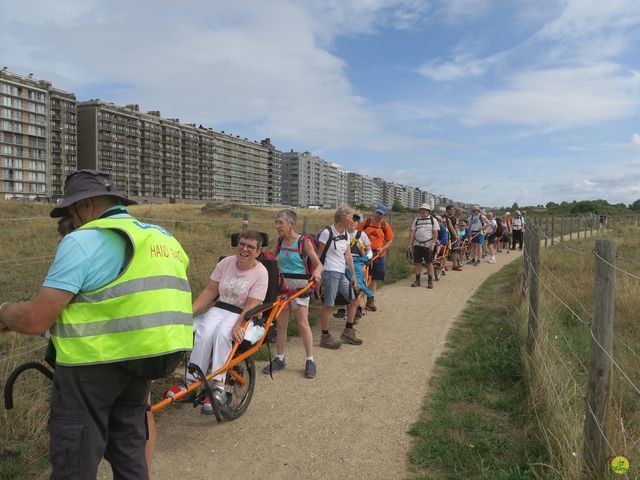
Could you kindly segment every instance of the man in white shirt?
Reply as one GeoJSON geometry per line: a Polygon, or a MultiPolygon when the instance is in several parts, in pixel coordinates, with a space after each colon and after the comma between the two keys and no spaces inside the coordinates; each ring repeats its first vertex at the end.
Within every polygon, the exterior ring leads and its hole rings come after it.
{"type": "Polygon", "coordinates": [[[514,250],[517,242],[519,246],[519,250],[522,250],[523,242],[523,237],[525,226],[525,220],[522,215],[520,210],[516,210],[515,215],[512,220],[512,250],[514,250]]]}
{"type": "Polygon", "coordinates": [[[414,264],[415,281],[410,285],[413,287],[420,287],[420,276],[422,272],[422,261],[427,265],[428,281],[427,288],[432,289],[434,272],[433,263],[434,248],[438,245],[438,232],[440,228],[439,224],[435,218],[431,215],[431,207],[427,204],[422,204],[419,209],[419,216],[414,219],[411,225],[407,249],[412,251],[414,264]]]}
{"type": "Polygon", "coordinates": [[[321,317],[322,333],[320,347],[335,349],[340,348],[341,342],[334,339],[329,332],[330,316],[335,304],[336,296],[340,293],[349,303],[347,309],[347,320],[345,328],[340,338],[343,342],[355,345],[360,345],[364,342],[355,335],[354,322],[358,301],[355,292],[356,288],[356,277],[353,260],[350,249],[350,239],[347,229],[351,224],[354,211],[351,207],[344,205],[338,208],[334,215],[334,225],[324,228],[318,238],[319,245],[318,254],[324,266],[324,270],[322,274],[323,296],[323,307],[321,317]],[[351,281],[347,278],[345,271],[348,266],[351,276],[351,281]]]}

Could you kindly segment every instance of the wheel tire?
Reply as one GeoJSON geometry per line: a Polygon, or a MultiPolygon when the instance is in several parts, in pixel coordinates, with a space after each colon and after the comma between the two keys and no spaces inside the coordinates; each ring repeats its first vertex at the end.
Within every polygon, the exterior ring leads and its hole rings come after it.
{"type": "Polygon", "coordinates": [[[438,264],[434,264],[434,279],[437,281],[439,281],[441,276],[441,266],[438,264]]]}
{"type": "Polygon", "coordinates": [[[221,412],[225,420],[235,420],[245,413],[251,401],[255,387],[255,381],[256,369],[254,361],[252,357],[248,357],[235,366],[234,370],[247,380],[245,386],[241,385],[231,375],[227,374],[226,381],[226,391],[231,394],[231,399],[227,406],[221,412]]]}
{"type": "Polygon", "coordinates": [[[460,254],[459,256],[458,254],[457,261],[458,265],[461,269],[466,263],[466,255],[464,254],[460,254]]]}

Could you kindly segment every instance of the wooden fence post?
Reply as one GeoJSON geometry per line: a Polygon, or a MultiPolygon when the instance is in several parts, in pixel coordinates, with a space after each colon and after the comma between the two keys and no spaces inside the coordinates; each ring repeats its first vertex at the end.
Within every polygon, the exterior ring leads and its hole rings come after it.
{"type": "Polygon", "coordinates": [[[573,239],[572,238],[573,228],[573,217],[570,216],[569,219],[569,240],[573,239]]]}
{"type": "Polygon", "coordinates": [[[555,233],[555,217],[552,217],[551,226],[551,246],[553,246],[555,241],[554,237],[555,233]]]}
{"type": "Polygon", "coordinates": [[[527,346],[529,354],[533,352],[537,342],[539,331],[539,288],[540,240],[540,233],[538,229],[534,228],[528,232],[529,241],[528,242],[528,257],[529,261],[528,274],[528,329],[527,346]]]}
{"type": "MultiPolygon", "coordinates": [[[[580,216],[578,216],[577,221],[578,224],[577,229],[577,238],[580,239],[580,235],[582,226],[582,217],[580,216]]],[[[584,239],[584,234],[583,237],[584,239]]]]}
{"type": "Polygon", "coordinates": [[[248,213],[244,213],[243,215],[242,226],[242,231],[245,231],[249,229],[249,215],[248,213]]]}
{"type": "Polygon", "coordinates": [[[584,429],[584,463],[582,475],[582,479],[605,479],[607,456],[613,454],[607,450],[608,435],[607,420],[608,415],[612,350],[613,346],[613,331],[615,292],[615,270],[614,265],[617,247],[614,240],[596,240],[595,277],[593,295],[593,314],[590,327],[592,338],[590,346],[587,393],[587,408],[584,429]]]}
{"type": "Polygon", "coordinates": [[[549,229],[549,217],[547,216],[545,220],[545,232],[544,230],[545,236],[544,241],[545,249],[548,245],[549,229]]]}
{"type": "Polygon", "coordinates": [[[565,221],[565,216],[561,217],[560,234],[560,242],[562,242],[564,241],[564,237],[565,225],[564,227],[565,221]]]}

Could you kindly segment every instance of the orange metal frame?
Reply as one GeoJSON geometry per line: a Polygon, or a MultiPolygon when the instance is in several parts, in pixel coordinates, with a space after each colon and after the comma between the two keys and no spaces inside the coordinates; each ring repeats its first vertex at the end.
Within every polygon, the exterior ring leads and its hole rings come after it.
{"type": "MultiPolygon", "coordinates": [[[[279,298],[272,304],[265,304],[264,308],[255,313],[260,314],[271,307],[271,311],[265,323],[265,332],[261,338],[250,348],[244,352],[236,356],[235,355],[240,343],[234,342],[231,352],[226,362],[222,367],[206,376],[207,381],[220,374],[227,372],[242,385],[247,381],[232,368],[258,351],[262,345],[271,326],[273,321],[292,300],[302,295],[312,287],[314,282],[311,279],[306,286],[291,296],[284,298],[279,298]]],[[[163,408],[179,400],[189,393],[196,390],[202,385],[202,381],[197,381],[184,390],[177,393],[171,398],[167,398],[151,406],[151,411],[154,412],[163,408]]],[[[251,319],[245,321],[244,329],[246,330],[251,319]]]]}

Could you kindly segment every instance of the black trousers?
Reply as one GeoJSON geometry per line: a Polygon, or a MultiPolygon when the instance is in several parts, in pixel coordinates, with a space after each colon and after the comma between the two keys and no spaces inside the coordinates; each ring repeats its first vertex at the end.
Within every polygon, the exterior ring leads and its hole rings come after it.
{"type": "Polygon", "coordinates": [[[519,249],[522,249],[523,243],[523,231],[521,230],[514,230],[516,229],[512,230],[512,249],[513,251],[516,247],[516,243],[518,243],[519,247],[519,249]]]}
{"type": "Polygon", "coordinates": [[[49,455],[52,468],[51,480],[92,480],[96,478],[98,465],[103,457],[112,465],[114,480],[148,480],[148,472],[144,452],[147,436],[146,411],[150,382],[130,373],[116,363],[100,365],[67,367],[58,365],[55,370],[49,423],[50,441],[49,455]]]}

